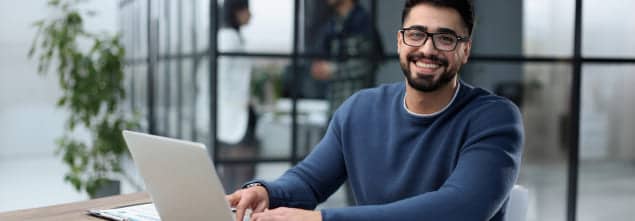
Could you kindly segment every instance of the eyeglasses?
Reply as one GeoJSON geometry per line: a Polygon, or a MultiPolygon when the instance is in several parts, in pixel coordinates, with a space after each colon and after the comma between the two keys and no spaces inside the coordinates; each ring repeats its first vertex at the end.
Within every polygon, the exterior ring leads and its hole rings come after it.
{"type": "Polygon", "coordinates": [[[458,43],[468,41],[468,37],[462,37],[452,33],[444,33],[446,32],[438,33],[431,33],[421,30],[418,28],[403,28],[398,31],[402,33],[402,38],[404,43],[409,46],[415,47],[419,47],[424,45],[429,37],[432,37],[432,40],[434,48],[441,51],[451,51],[455,50],[458,43]]]}

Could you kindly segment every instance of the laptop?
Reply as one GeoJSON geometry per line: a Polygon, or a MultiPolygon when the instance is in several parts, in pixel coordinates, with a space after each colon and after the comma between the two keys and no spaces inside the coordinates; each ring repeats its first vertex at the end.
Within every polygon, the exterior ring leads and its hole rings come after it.
{"type": "Polygon", "coordinates": [[[233,221],[235,218],[225,197],[225,193],[204,144],[185,141],[130,131],[123,131],[123,135],[136,166],[145,183],[147,191],[150,195],[162,221],[184,220],[195,221],[202,220],[233,221]]]}

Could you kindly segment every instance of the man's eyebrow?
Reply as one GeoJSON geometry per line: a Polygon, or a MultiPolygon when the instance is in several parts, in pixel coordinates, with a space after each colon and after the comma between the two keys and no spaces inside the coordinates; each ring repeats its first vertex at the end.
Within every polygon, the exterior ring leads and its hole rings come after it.
{"type": "Polygon", "coordinates": [[[442,28],[438,28],[437,33],[448,33],[456,35],[458,35],[457,32],[452,29],[448,28],[440,27],[442,28]]]}
{"type": "MultiPolygon", "coordinates": [[[[451,28],[441,27],[440,28],[439,27],[435,33],[447,33],[451,34],[458,35],[458,33],[452,29],[451,28]]],[[[421,31],[428,31],[428,27],[420,25],[415,25],[407,27],[409,29],[415,29],[421,31]]]]}
{"type": "Polygon", "coordinates": [[[415,25],[407,27],[409,29],[415,29],[421,31],[427,31],[428,28],[425,26],[418,25],[415,25]]]}

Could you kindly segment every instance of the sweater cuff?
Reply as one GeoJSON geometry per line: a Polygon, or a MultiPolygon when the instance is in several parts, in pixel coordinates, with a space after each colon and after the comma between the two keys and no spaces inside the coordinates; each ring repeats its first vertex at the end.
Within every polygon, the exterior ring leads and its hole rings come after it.
{"type": "Polygon", "coordinates": [[[336,221],[338,216],[338,211],[342,209],[343,208],[328,208],[320,210],[322,217],[322,221],[336,221]]]}

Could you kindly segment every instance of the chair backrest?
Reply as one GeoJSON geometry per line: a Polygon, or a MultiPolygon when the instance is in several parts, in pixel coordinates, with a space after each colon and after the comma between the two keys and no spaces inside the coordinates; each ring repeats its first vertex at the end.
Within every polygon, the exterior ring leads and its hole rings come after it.
{"type": "Polygon", "coordinates": [[[525,221],[527,212],[529,194],[527,189],[519,185],[515,185],[512,190],[510,194],[510,199],[507,205],[507,211],[505,219],[507,221],[525,221]]]}

